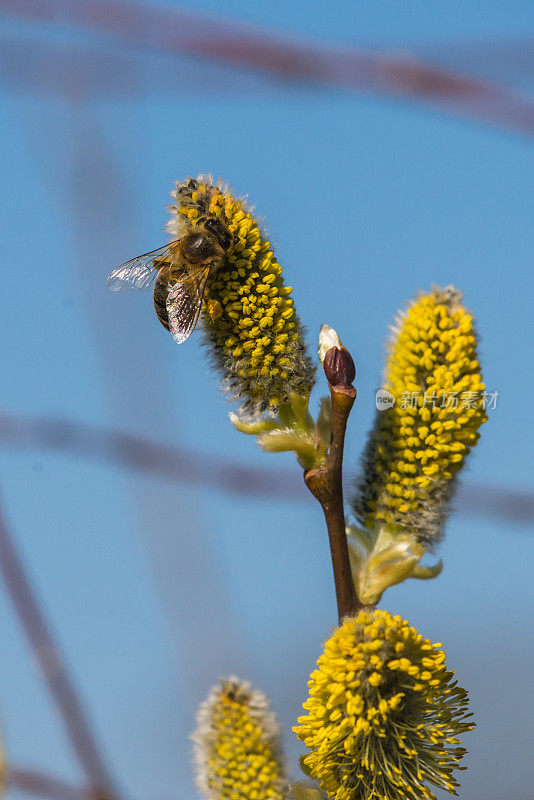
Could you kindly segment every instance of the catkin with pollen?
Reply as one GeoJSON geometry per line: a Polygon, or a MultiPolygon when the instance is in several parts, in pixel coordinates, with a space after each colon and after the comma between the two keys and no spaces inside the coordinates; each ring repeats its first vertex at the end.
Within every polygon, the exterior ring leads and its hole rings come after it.
{"type": "Polygon", "coordinates": [[[168,232],[178,238],[195,226],[197,221],[211,217],[219,220],[233,240],[226,252],[223,264],[207,284],[202,310],[206,342],[214,364],[224,375],[224,386],[234,398],[242,402],[242,411],[252,415],[268,410],[274,410],[292,394],[309,396],[314,382],[314,367],[307,352],[302,328],[291,297],[292,288],[284,285],[281,267],[277,261],[272,248],[243,200],[236,198],[221,182],[213,183],[211,176],[202,176],[179,183],[171,194],[174,202],[169,208],[172,216],[167,226],[168,232]]]}
{"type": "Polygon", "coordinates": [[[478,429],[487,418],[483,405],[483,383],[477,353],[477,341],[472,317],[462,304],[462,293],[450,286],[444,289],[434,288],[431,293],[420,295],[396,320],[385,369],[383,387],[395,397],[395,406],[377,413],[362,460],[362,470],[353,504],[357,519],[366,527],[372,528],[383,523],[398,525],[415,535],[420,543],[427,545],[438,540],[441,535],[457,474],[479,437],[478,429]]]}
{"type": "Polygon", "coordinates": [[[458,785],[453,774],[465,752],[458,737],[472,729],[466,692],[454,679],[454,672],[446,668],[444,651],[421,636],[407,621],[384,610],[375,609],[346,619],[326,643],[309,682],[309,697],[304,704],[307,714],[299,718],[295,731],[311,752],[303,758],[305,766],[331,798],[340,800],[437,800],[428,783],[455,795],[458,785]]]}
{"type": "Polygon", "coordinates": [[[273,713],[269,710],[267,700],[263,693],[235,677],[220,680],[200,707],[197,717],[197,727],[192,737],[195,747],[196,783],[199,790],[206,800],[287,800],[287,782],[281,749],[279,729],[273,713]]]}

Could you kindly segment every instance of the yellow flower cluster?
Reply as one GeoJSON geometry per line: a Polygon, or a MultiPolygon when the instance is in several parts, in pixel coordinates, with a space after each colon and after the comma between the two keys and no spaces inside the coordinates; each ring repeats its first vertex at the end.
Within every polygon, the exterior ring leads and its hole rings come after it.
{"type": "Polygon", "coordinates": [[[462,304],[462,294],[452,287],[443,290],[436,288],[429,294],[421,294],[396,322],[385,371],[383,387],[396,399],[394,406],[378,412],[363,459],[363,473],[358,485],[359,494],[355,501],[355,511],[360,521],[370,529],[379,521],[401,525],[414,533],[420,542],[429,542],[439,537],[444,523],[446,507],[454,485],[454,479],[471,448],[479,438],[478,428],[487,418],[483,405],[483,385],[472,318],[462,304]]]}
{"type": "Polygon", "coordinates": [[[459,744],[458,735],[473,728],[473,724],[466,721],[467,693],[453,681],[453,671],[447,671],[444,652],[426,640],[402,618],[380,609],[346,619],[327,642],[309,682],[309,699],[303,704],[308,716],[300,717],[295,732],[312,752],[304,758],[304,765],[327,793],[338,800],[386,800],[435,798],[427,783],[455,794],[456,782],[452,775],[465,751],[459,744]]]}
{"type": "Polygon", "coordinates": [[[195,744],[196,778],[199,790],[209,800],[283,800],[287,794],[287,785],[280,751],[279,734],[274,715],[269,711],[265,696],[257,690],[251,690],[250,685],[235,678],[220,681],[200,708],[198,716],[198,726],[192,738],[195,744]]]}
{"type": "MultiPolygon", "coordinates": [[[[177,189],[172,195],[176,204],[169,210],[190,227],[210,217],[218,220],[232,237],[223,265],[208,283],[203,304],[203,316],[207,333],[207,340],[212,349],[215,362],[225,373],[227,387],[238,399],[245,399],[245,411],[259,411],[276,407],[293,393],[304,396],[309,395],[314,381],[314,369],[305,348],[302,329],[291,298],[292,288],[284,285],[281,267],[277,261],[270,243],[264,238],[258,224],[242,200],[235,198],[223,184],[213,184],[209,175],[177,185],[177,189]]],[[[176,230],[176,225],[171,223],[169,230],[176,230]]]]}

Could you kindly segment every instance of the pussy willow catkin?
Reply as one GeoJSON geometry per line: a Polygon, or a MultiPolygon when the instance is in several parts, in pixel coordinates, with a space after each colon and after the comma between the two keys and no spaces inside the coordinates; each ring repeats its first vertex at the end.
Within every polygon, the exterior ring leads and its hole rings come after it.
{"type": "Polygon", "coordinates": [[[233,677],[228,679],[222,679],[199,709],[196,729],[192,737],[195,745],[196,784],[206,800],[284,800],[287,796],[287,782],[282,758],[279,731],[274,715],[268,708],[268,703],[263,693],[237,678],[233,677]]]}
{"type": "Polygon", "coordinates": [[[441,534],[455,479],[470,450],[479,438],[478,428],[487,418],[484,406],[484,386],[477,354],[477,341],[472,317],[462,304],[462,294],[452,286],[420,295],[397,318],[388,350],[383,386],[394,397],[395,405],[377,413],[362,460],[362,470],[353,507],[360,522],[370,528],[385,522],[400,525],[415,535],[420,542],[427,544],[437,540],[441,534]]]}
{"type": "Polygon", "coordinates": [[[473,727],[467,716],[467,694],[453,679],[454,673],[445,667],[445,654],[439,646],[425,639],[406,621],[383,610],[361,611],[356,618],[347,618],[326,643],[309,682],[309,697],[304,704],[307,714],[298,720],[300,725],[293,730],[311,751],[304,759],[304,764],[328,795],[336,800],[422,800],[435,797],[428,784],[455,794],[457,784],[453,776],[465,751],[457,737],[473,727]]]}
{"type": "Polygon", "coordinates": [[[225,386],[235,398],[241,401],[245,412],[254,413],[275,408],[292,393],[308,396],[314,383],[314,367],[307,353],[302,328],[291,297],[292,288],[284,285],[281,265],[277,262],[273,249],[244,200],[234,197],[223,183],[213,183],[211,176],[202,176],[179,183],[171,194],[174,202],[170,207],[172,217],[167,226],[169,232],[178,238],[193,227],[202,218],[213,217],[219,220],[231,236],[232,242],[226,253],[223,265],[207,284],[203,307],[205,341],[210,351],[214,365],[223,373],[225,386]]]}

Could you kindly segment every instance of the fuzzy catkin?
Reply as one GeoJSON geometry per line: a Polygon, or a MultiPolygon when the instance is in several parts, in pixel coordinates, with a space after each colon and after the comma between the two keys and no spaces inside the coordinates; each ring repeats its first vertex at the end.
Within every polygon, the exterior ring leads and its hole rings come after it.
{"type": "Polygon", "coordinates": [[[422,294],[397,318],[389,345],[383,387],[395,397],[395,406],[377,412],[362,460],[362,469],[352,506],[360,523],[370,528],[382,523],[399,525],[415,535],[426,546],[440,539],[447,513],[447,507],[455,486],[455,479],[469,452],[479,438],[478,428],[487,418],[482,402],[484,386],[477,354],[477,342],[472,316],[463,306],[461,293],[451,286],[444,289],[434,288],[431,293],[422,294]]]}
{"type": "Polygon", "coordinates": [[[292,288],[284,285],[281,267],[277,261],[272,248],[244,201],[235,197],[221,182],[213,183],[211,176],[202,175],[197,178],[176,183],[176,189],[171,194],[174,202],[169,208],[172,216],[167,226],[168,232],[179,238],[194,227],[199,219],[218,218],[233,240],[225,255],[224,263],[207,284],[202,310],[206,344],[210,352],[213,364],[223,373],[224,385],[234,399],[241,401],[243,412],[253,415],[268,410],[274,410],[293,393],[308,397],[314,384],[314,366],[306,350],[303,330],[291,297],[292,288]],[[210,303],[216,304],[220,315],[209,314],[210,303]]]}
{"type": "Polygon", "coordinates": [[[346,619],[326,643],[309,682],[309,697],[303,705],[307,713],[293,730],[311,751],[304,759],[305,767],[332,799],[339,800],[436,800],[428,784],[455,794],[458,785],[452,774],[465,752],[458,737],[473,727],[467,712],[468,694],[453,680],[454,672],[447,669],[441,646],[424,639],[407,621],[384,610],[375,609],[346,619]]]}
{"type": "Polygon", "coordinates": [[[273,713],[269,711],[268,703],[263,693],[235,677],[221,680],[212,690],[208,698],[200,707],[197,717],[197,727],[192,737],[195,747],[196,785],[206,800],[285,800],[287,796],[287,782],[281,749],[279,730],[273,713]]]}

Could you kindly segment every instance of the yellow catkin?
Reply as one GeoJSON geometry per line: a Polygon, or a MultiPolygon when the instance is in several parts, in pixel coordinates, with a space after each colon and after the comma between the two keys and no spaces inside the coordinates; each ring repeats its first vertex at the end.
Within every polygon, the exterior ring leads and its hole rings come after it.
{"type": "Polygon", "coordinates": [[[251,689],[250,685],[233,678],[222,679],[199,709],[196,730],[192,737],[195,747],[196,782],[198,788],[207,800],[284,800],[287,796],[287,782],[281,752],[278,726],[265,697],[260,691],[251,689]]]}
{"type": "Polygon", "coordinates": [[[237,198],[221,183],[213,183],[211,176],[202,176],[176,184],[176,190],[170,194],[175,202],[169,207],[172,217],[167,227],[170,233],[179,236],[210,218],[216,218],[230,235],[232,243],[226,252],[223,264],[207,283],[202,312],[207,344],[210,348],[214,363],[223,372],[226,387],[235,398],[243,402],[245,411],[252,412],[274,409],[292,393],[308,396],[314,383],[314,368],[307,353],[302,330],[291,295],[292,288],[284,285],[281,265],[277,262],[273,249],[244,200],[237,198]],[[209,313],[213,308],[217,309],[217,314],[209,313]]]}
{"type": "Polygon", "coordinates": [[[478,428],[487,418],[484,406],[484,386],[477,354],[477,342],[471,314],[463,306],[461,293],[452,286],[420,295],[395,322],[382,386],[395,398],[395,405],[377,413],[362,461],[362,474],[358,482],[358,493],[353,505],[361,523],[371,528],[381,522],[397,524],[409,529],[421,542],[429,543],[440,537],[445,519],[447,505],[454,487],[454,480],[470,450],[479,438],[478,428]]]}
{"type": "Polygon", "coordinates": [[[387,800],[436,798],[427,784],[455,793],[457,783],[452,774],[466,750],[460,746],[458,736],[475,726],[467,720],[467,694],[453,679],[454,673],[446,668],[445,655],[440,646],[425,639],[406,621],[383,610],[373,610],[345,620],[326,643],[309,682],[309,697],[303,706],[308,714],[299,718],[295,733],[311,751],[304,759],[304,765],[330,797],[340,800],[387,800]]]}

